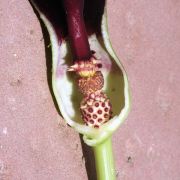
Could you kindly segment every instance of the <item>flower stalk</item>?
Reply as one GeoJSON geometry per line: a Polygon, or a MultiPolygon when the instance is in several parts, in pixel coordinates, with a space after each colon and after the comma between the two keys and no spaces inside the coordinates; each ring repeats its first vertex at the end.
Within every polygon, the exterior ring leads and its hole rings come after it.
{"type": "Polygon", "coordinates": [[[113,155],[112,146],[111,137],[109,137],[102,143],[94,147],[93,148],[95,159],[96,168],[97,178],[99,180],[114,180],[116,179],[116,175],[115,171],[113,155]]]}

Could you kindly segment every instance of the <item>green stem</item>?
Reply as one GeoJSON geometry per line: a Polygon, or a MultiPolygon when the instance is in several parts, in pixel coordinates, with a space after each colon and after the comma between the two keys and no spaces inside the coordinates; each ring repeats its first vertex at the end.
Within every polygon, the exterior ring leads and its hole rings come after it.
{"type": "Polygon", "coordinates": [[[95,159],[96,169],[97,175],[97,179],[100,180],[115,180],[116,178],[115,170],[114,165],[114,161],[113,157],[112,146],[111,137],[107,139],[102,143],[94,147],[93,147],[95,159]]]}

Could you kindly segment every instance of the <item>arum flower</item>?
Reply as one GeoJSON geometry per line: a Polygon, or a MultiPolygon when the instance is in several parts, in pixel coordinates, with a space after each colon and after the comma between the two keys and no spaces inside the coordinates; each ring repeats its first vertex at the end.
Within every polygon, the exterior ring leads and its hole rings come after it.
{"type": "Polygon", "coordinates": [[[48,31],[50,36],[52,51],[52,84],[53,90],[58,106],[65,121],[78,132],[83,135],[83,139],[86,144],[93,147],[96,163],[97,175],[99,180],[106,180],[115,179],[115,175],[111,141],[111,136],[116,129],[120,126],[127,116],[130,106],[129,86],[126,73],[121,63],[112,48],[108,34],[107,23],[107,16],[104,0],[63,0],[59,1],[55,0],[48,1],[38,0],[32,0],[32,3],[38,12],[48,31]]]}

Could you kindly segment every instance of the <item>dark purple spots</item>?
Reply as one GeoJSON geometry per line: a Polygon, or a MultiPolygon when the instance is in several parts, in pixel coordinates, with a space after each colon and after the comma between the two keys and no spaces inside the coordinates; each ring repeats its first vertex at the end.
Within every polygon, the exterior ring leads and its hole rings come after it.
{"type": "Polygon", "coordinates": [[[88,121],[92,124],[94,124],[94,120],[92,120],[88,121]]]}
{"type": "Polygon", "coordinates": [[[98,122],[102,122],[102,118],[100,118],[99,117],[98,122]]]}
{"type": "Polygon", "coordinates": [[[103,101],[102,106],[103,107],[105,107],[105,103],[103,101]]]}
{"type": "Polygon", "coordinates": [[[105,112],[108,112],[108,108],[105,108],[105,112]]]}
{"type": "Polygon", "coordinates": [[[88,120],[88,118],[87,117],[82,118],[85,119],[83,120],[87,122],[88,120]]]}
{"type": "Polygon", "coordinates": [[[93,114],[93,118],[96,119],[97,117],[97,115],[95,114],[93,114]]]}
{"type": "Polygon", "coordinates": [[[110,116],[108,114],[104,114],[104,118],[108,118],[110,116]]]}
{"type": "Polygon", "coordinates": [[[102,68],[102,64],[98,64],[98,66],[97,64],[98,68],[102,68]]]}
{"type": "Polygon", "coordinates": [[[94,125],[94,128],[99,128],[99,126],[98,125],[94,125]]]}
{"type": "Polygon", "coordinates": [[[99,107],[99,103],[95,103],[95,106],[98,107],[99,107]]]}
{"type": "Polygon", "coordinates": [[[98,110],[97,112],[98,114],[102,114],[102,110],[98,110]]]}
{"type": "Polygon", "coordinates": [[[91,114],[93,111],[93,109],[92,108],[88,108],[88,110],[91,114]]]}

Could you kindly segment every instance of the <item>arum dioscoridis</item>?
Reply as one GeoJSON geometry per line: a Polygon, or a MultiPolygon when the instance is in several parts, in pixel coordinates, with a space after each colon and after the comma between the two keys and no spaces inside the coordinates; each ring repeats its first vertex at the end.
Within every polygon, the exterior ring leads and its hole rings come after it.
{"type": "Polygon", "coordinates": [[[52,51],[52,81],[53,91],[62,115],[67,123],[77,131],[83,135],[84,142],[88,145],[93,147],[96,164],[97,176],[98,180],[111,180],[115,179],[115,172],[111,140],[111,136],[115,130],[119,127],[126,117],[128,113],[130,106],[129,88],[127,76],[122,65],[112,49],[107,30],[107,15],[105,9],[105,0],[53,0],[49,1],[37,0],[31,0],[32,3],[38,12],[48,31],[50,36],[52,51]]]}

